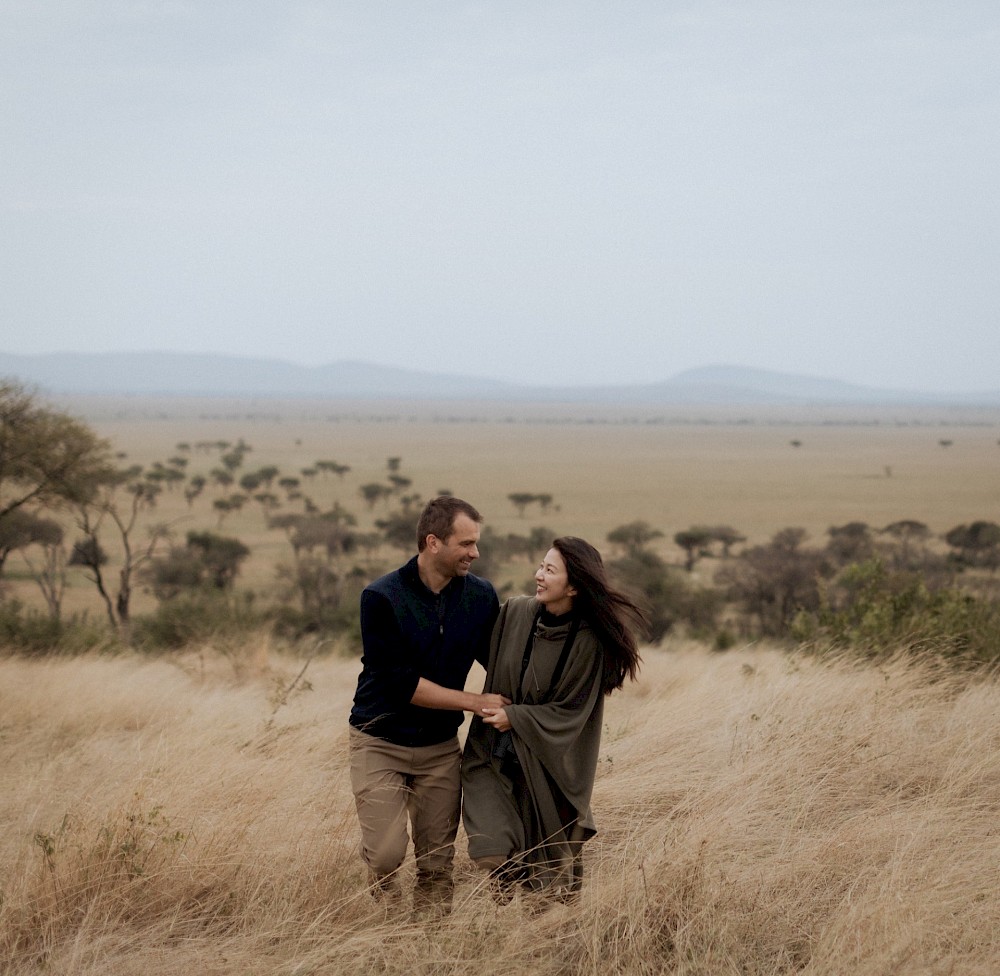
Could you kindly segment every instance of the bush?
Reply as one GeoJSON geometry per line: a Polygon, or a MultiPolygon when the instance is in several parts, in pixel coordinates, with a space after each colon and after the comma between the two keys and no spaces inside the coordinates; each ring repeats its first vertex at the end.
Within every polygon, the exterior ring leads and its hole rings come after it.
{"type": "Polygon", "coordinates": [[[1000,659],[1000,603],[981,599],[953,587],[931,589],[921,575],[910,572],[890,572],[878,558],[849,566],[832,584],[823,588],[820,607],[816,611],[799,613],[791,631],[798,640],[857,650],[872,656],[896,651],[902,646],[938,653],[970,662],[991,663],[1000,659]]]}
{"type": "Polygon", "coordinates": [[[754,623],[762,636],[787,637],[792,623],[801,613],[815,611],[821,603],[822,580],[832,575],[834,568],[830,555],[823,551],[802,547],[806,532],[796,528],[786,528],[775,534],[770,543],[749,548],[715,572],[715,582],[724,588],[727,598],[740,606],[747,620],[754,623]]]}
{"type": "Polygon", "coordinates": [[[299,596],[299,607],[286,604],[278,607],[269,614],[275,635],[295,641],[307,635],[337,636],[344,637],[350,647],[357,648],[361,645],[359,606],[361,592],[370,580],[370,574],[358,566],[354,568],[341,579],[331,573],[329,577],[319,571],[321,566],[302,561],[296,568],[283,567],[282,577],[292,584],[292,593],[299,596]]]}
{"type": "Polygon", "coordinates": [[[219,591],[198,591],[161,602],[153,614],[133,618],[133,641],[136,647],[146,651],[181,648],[190,642],[208,640],[222,636],[249,635],[263,623],[263,616],[254,609],[253,593],[232,595],[219,591]]]}
{"type": "Polygon", "coordinates": [[[86,614],[73,616],[68,621],[54,619],[47,613],[34,609],[25,609],[20,601],[14,600],[0,604],[0,644],[4,649],[31,656],[38,656],[50,654],[77,654],[95,650],[119,649],[118,635],[112,633],[104,624],[91,621],[86,614]]]}
{"type": "Polygon", "coordinates": [[[202,589],[230,590],[241,563],[251,554],[249,549],[237,539],[206,532],[189,532],[185,547],[175,546],[166,554],[150,561],[143,574],[158,599],[163,600],[175,599],[181,592],[202,589]]]}
{"type": "Polygon", "coordinates": [[[625,557],[610,564],[611,573],[648,613],[649,623],[649,637],[652,643],[659,643],[679,621],[686,623],[694,635],[701,636],[714,631],[722,601],[721,596],[715,591],[695,587],[665,564],[657,554],[649,550],[638,548],[625,557]]]}

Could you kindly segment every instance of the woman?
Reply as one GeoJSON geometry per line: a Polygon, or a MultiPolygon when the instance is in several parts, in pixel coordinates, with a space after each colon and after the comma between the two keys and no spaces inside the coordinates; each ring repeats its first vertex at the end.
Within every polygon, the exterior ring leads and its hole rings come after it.
{"type": "Polygon", "coordinates": [[[501,902],[509,900],[515,882],[567,896],[579,890],[582,880],[582,845],[597,832],[589,807],[599,753],[604,696],[637,676],[640,659],[634,634],[646,624],[642,612],[627,596],[610,587],[599,552],[581,538],[556,538],[535,575],[536,596],[511,598],[503,607],[494,629],[485,690],[511,699],[511,705],[486,709],[472,720],[463,758],[463,820],[473,861],[491,873],[492,890],[501,902]]]}

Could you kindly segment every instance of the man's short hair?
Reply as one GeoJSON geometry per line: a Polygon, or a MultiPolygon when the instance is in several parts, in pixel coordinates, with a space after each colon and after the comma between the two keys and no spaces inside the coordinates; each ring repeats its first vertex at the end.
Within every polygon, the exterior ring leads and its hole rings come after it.
{"type": "Polygon", "coordinates": [[[477,523],[483,523],[483,517],[471,504],[454,496],[444,495],[435,498],[428,502],[419,519],[417,527],[417,539],[418,551],[422,552],[426,547],[427,535],[434,535],[444,543],[452,533],[455,518],[460,514],[464,514],[477,523]]]}

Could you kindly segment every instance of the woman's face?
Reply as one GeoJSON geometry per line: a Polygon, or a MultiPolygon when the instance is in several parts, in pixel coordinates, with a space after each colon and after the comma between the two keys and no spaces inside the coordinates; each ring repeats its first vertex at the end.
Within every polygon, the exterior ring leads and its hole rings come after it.
{"type": "Polygon", "coordinates": [[[555,547],[549,549],[535,574],[536,588],[536,597],[546,610],[554,614],[559,615],[566,613],[572,608],[572,601],[576,593],[575,588],[570,585],[565,563],[562,556],[555,547]]]}

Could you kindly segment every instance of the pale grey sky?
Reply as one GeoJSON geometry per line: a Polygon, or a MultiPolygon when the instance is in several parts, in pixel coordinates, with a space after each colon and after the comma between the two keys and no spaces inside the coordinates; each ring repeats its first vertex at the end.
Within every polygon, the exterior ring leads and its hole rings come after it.
{"type": "Polygon", "coordinates": [[[1000,388],[1000,5],[994,0],[614,0],[498,0],[494,2],[357,0],[5,0],[0,7],[0,348],[8,352],[166,350],[261,355],[312,365],[345,359],[559,385],[663,380],[686,368],[724,362],[826,376],[874,386],[955,391],[1000,388]]]}

